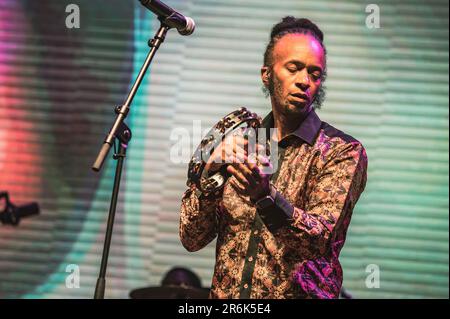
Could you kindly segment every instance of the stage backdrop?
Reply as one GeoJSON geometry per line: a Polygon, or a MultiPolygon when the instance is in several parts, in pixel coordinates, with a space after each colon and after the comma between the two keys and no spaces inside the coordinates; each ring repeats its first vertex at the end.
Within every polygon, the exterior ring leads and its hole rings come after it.
{"type": "MultiPolygon", "coordinates": [[[[178,235],[180,198],[185,189],[188,153],[180,163],[170,159],[170,151],[179,143],[193,150],[201,136],[194,136],[194,121],[206,130],[225,114],[243,105],[264,117],[271,105],[261,92],[260,67],[271,26],[287,15],[310,18],[323,29],[328,52],[327,98],[319,114],[321,118],[359,139],[366,147],[369,159],[368,185],[356,208],[341,257],[344,273],[344,287],[356,298],[448,298],[449,197],[448,151],[448,1],[376,1],[380,12],[380,28],[369,28],[366,22],[370,1],[262,0],[166,0],[168,4],[196,20],[197,27],[193,36],[183,37],[171,29],[133,103],[127,122],[134,132],[126,161],[108,268],[106,298],[127,298],[129,291],[135,288],[159,284],[163,274],[173,266],[189,267],[200,275],[204,286],[210,286],[214,261],[214,242],[199,252],[189,253],[182,247],[178,235]],[[190,138],[179,141],[175,132],[190,131],[190,138]],[[373,280],[379,269],[379,285],[373,280]]],[[[21,205],[36,200],[41,206],[41,215],[23,220],[18,227],[0,226],[0,298],[92,298],[99,267],[115,164],[110,158],[101,173],[92,172],[90,167],[114,118],[113,107],[121,104],[148,51],[147,42],[159,26],[158,20],[136,1],[65,0],[44,1],[4,0],[0,2],[0,191],[8,191],[14,204],[21,205]],[[74,3],[80,8],[80,28],[66,28],[66,7],[74,3]],[[80,279],[77,289],[76,274],[80,279]]]]}

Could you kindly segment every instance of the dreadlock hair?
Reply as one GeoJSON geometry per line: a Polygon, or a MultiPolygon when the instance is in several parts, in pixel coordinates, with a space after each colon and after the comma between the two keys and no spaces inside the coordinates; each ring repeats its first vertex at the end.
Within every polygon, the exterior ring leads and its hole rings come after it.
{"type": "MultiPolygon", "coordinates": [[[[323,85],[327,75],[326,61],[327,53],[324,43],[323,44],[324,37],[323,33],[315,23],[305,18],[296,18],[292,16],[287,16],[282,19],[282,21],[274,25],[271,31],[270,40],[266,47],[264,55],[264,65],[270,69],[273,67],[273,52],[275,44],[284,36],[288,34],[305,34],[313,36],[320,44],[324,50],[325,64],[325,68],[322,75],[322,83],[314,99],[313,104],[313,109],[320,109],[321,106],[325,97],[325,88],[323,85]]],[[[267,98],[271,93],[272,88],[263,86],[263,91],[267,98]]]]}

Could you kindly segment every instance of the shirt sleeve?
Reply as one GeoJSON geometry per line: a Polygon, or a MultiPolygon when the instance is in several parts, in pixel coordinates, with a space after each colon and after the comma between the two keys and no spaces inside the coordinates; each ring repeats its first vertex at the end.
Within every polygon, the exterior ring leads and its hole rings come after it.
{"type": "Polygon", "coordinates": [[[359,142],[344,144],[335,154],[338,154],[327,161],[322,169],[318,174],[315,181],[309,191],[309,195],[304,209],[292,205],[280,193],[276,192],[274,208],[258,212],[268,229],[273,233],[281,227],[287,227],[291,234],[300,240],[303,247],[308,246],[309,250],[323,255],[329,247],[331,240],[336,232],[346,232],[347,226],[343,222],[348,215],[352,213],[354,207],[365,187],[367,179],[367,168],[368,162],[366,152],[359,142]]]}
{"type": "Polygon", "coordinates": [[[191,252],[199,250],[204,247],[216,237],[218,229],[218,217],[217,213],[220,208],[222,197],[221,195],[216,196],[206,197],[199,192],[193,184],[183,195],[181,206],[179,232],[181,242],[186,249],[191,252]]]}

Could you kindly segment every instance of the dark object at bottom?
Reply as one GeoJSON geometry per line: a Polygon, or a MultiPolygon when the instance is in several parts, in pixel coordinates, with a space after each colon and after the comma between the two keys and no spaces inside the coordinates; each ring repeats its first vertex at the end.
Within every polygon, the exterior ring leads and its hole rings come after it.
{"type": "Polygon", "coordinates": [[[139,288],[130,292],[130,298],[135,299],[207,299],[209,295],[209,288],[200,288],[186,287],[174,286],[166,285],[168,286],[156,287],[139,288]]]}

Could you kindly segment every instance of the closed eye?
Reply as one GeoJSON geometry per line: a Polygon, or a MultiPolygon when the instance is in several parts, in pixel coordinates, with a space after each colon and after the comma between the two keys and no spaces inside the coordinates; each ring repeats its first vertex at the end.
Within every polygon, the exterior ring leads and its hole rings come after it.
{"type": "Polygon", "coordinates": [[[321,79],[321,73],[317,72],[313,72],[315,73],[311,73],[311,78],[312,76],[313,80],[317,81],[317,80],[321,79]]]}
{"type": "Polygon", "coordinates": [[[288,66],[287,69],[290,73],[294,73],[298,71],[298,68],[295,66],[288,66]]]}

